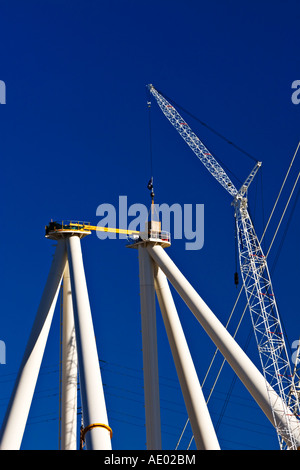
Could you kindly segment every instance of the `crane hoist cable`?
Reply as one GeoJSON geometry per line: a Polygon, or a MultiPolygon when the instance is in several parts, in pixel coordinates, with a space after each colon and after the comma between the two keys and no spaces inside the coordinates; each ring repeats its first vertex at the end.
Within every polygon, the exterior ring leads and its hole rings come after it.
{"type": "Polygon", "coordinates": [[[151,113],[151,102],[150,97],[147,101],[148,113],[149,135],[149,147],[150,165],[150,173],[153,178],[153,157],[152,138],[152,132],[151,113]]]}
{"type": "Polygon", "coordinates": [[[152,137],[152,132],[151,111],[151,95],[149,90],[147,90],[147,95],[148,93],[147,100],[148,114],[149,136],[149,147],[150,169],[150,174],[151,176],[149,181],[148,182],[147,187],[151,192],[150,194],[152,202],[151,207],[151,219],[152,221],[153,211],[154,199],[155,193],[154,195],[153,176],[153,158],[152,137]]]}

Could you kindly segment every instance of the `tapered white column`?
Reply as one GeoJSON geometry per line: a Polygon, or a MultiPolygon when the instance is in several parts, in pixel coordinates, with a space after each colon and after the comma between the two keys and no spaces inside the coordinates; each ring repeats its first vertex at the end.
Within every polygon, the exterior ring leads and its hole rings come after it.
{"type": "Polygon", "coordinates": [[[142,339],[143,353],[144,391],[146,430],[147,450],[157,450],[161,449],[161,430],[160,409],[159,386],[158,364],[157,345],[156,318],[154,278],[152,259],[144,246],[140,245],[138,249],[139,257],[140,298],[141,306],[142,339]]]}
{"type": "MultiPolygon", "coordinates": [[[[288,434],[284,431],[288,428],[286,419],[290,411],[278,395],[274,403],[275,390],[269,397],[264,377],[248,357],[194,289],[160,245],[152,246],[148,244],[147,248],[150,255],[162,270],[215,344],[266,415],[274,426],[273,412],[277,414],[278,423],[281,422],[281,435],[288,445],[290,445],[288,434]],[[273,400],[272,404],[269,400],[273,400]]],[[[296,417],[290,416],[290,420],[297,445],[300,446],[300,435],[299,422],[296,417]]]]}
{"type": "Polygon", "coordinates": [[[21,444],[38,376],[47,340],[53,316],[63,274],[65,268],[66,258],[65,242],[61,239],[58,243],[45,287],[31,332],[12,394],[4,420],[1,431],[0,444],[0,449],[16,450],[20,449],[21,444]]]}
{"type": "Polygon", "coordinates": [[[81,397],[83,413],[84,426],[87,431],[85,435],[86,448],[89,450],[111,450],[111,439],[102,382],[97,350],[86,281],[83,263],[80,240],[78,236],[72,236],[67,240],[68,254],[74,315],[76,342],[77,347],[81,397]]]}
{"type": "Polygon", "coordinates": [[[158,266],[154,267],[155,277],[155,288],[168,338],[185,403],[193,433],[197,449],[200,450],[220,450],[218,441],[200,384],[179,318],[168,283],[166,276],[158,266]]]}
{"type": "Polygon", "coordinates": [[[62,370],[61,415],[61,450],[77,450],[77,445],[77,379],[78,375],[77,364],[77,354],[74,321],[72,297],[68,260],[67,262],[63,278],[63,315],[62,348],[62,370]]]}

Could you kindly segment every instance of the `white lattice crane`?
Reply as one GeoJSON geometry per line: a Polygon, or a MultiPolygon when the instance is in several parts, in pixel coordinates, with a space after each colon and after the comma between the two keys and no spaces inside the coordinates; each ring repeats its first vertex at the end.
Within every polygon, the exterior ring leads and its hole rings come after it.
{"type": "Polygon", "coordinates": [[[215,178],[229,193],[233,198],[234,213],[238,238],[240,268],[261,363],[272,407],[274,423],[281,448],[286,448],[284,441],[284,436],[288,436],[290,444],[289,448],[296,449],[297,445],[293,436],[293,430],[299,418],[299,402],[298,395],[295,390],[294,381],[277,306],[266,259],[257,236],[248,211],[247,191],[262,163],[258,161],[239,191],[216,160],[178,112],[152,85],[148,85],[149,91],[155,98],[163,113],[208,170],[215,178]],[[277,401],[285,404],[286,408],[276,407],[277,401]]]}

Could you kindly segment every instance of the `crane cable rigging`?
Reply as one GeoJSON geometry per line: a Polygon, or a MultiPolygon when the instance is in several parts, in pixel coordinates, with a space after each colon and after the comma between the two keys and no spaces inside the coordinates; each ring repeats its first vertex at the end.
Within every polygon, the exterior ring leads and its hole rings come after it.
{"type": "Polygon", "coordinates": [[[149,214],[151,211],[150,217],[150,221],[154,220],[154,211],[155,213],[154,199],[155,193],[154,193],[153,172],[153,158],[152,137],[152,133],[151,112],[151,103],[150,94],[148,90],[148,92],[149,96],[147,102],[148,112],[149,134],[149,146],[150,168],[150,174],[151,176],[148,182],[147,187],[149,189],[151,198],[151,207],[149,211],[148,216],[149,218],[149,214]]]}
{"type": "Polygon", "coordinates": [[[150,172],[152,178],[153,176],[153,159],[152,140],[152,133],[151,114],[151,102],[150,97],[147,101],[148,111],[148,115],[149,133],[149,147],[150,165],[150,172]]]}
{"type": "Polygon", "coordinates": [[[177,108],[181,109],[183,112],[191,117],[203,126],[220,138],[226,142],[234,148],[246,156],[253,161],[257,163],[258,161],[257,159],[248,152],[244,150],[232,141],[227,138],[222,134],[206,123],[187,110],[163,93],[157,89],[156,90],[156,91],[177,108]]]}
{"type": "MultiPolygon", "coordinates": [[[[272,209],[262,235],[259,242],[262,243],[272,218],[285,185],[291,169],[300,146],[300,142],[299,142],[288,169],[272,209]]],[[[281,224],[289,205],[300,176],[300,171],[297,176],[277,226],[270,244],[267,251],[266,257],[268,256],[279,230],[281,224]]],[[[224,358],[220,367],[215,380],[210,390],[210,393],[207,399],[207,405],[211,397],[226,361],[224,358]]],[[[226,327],[227,329],[234,313],[243,290],[244,290],[244,284],[240,289],[234,305],[227,321],[226,327]]],[[[298,379],[298,389],[299,387],[299,371],[297,367],[300,356],[300,347],[299,345],[296,355],[295,364],[293,373],[294,377],[298,379]]],[[[214,362],[219,348],[216,349],[210,363],[201,386],[203,387],[214,362]]],[[[300,187],[299,189],[290,216],[288,220],[286,229],[283,236],[285,238],[296,204],[300,195],[300,187]]],[[[243,319],[248,305],[246,304],[233,336],[235,338],[243,319]]],[[[189,422],[189,417],[186,422],[176,445],[175,450],[177,450],[189,422]]],[[[280,252],[277,252],[276,257],[271,270],[274,271],[277,261],[280,252]]],[[[188,451],[193,439],[193,435],[187,448],[188,451]]],[[[283,243],[282,239],[279,249],[281,249],[283,243]]],[[[225,411],[223,407],[221,420],[225,411]]],[[[220,417],[218,423],[220,423],[220,417]]],[[[249,341],[248,337],[247,343],[249,341]]]]}
{"type": "Polygon", "coordinates": [[[247,208],[247,191],[262,163],[258,161],[239,191],[235,187],[228,176],[204,144],[194,133],[175,108],[150,84],[148,86],[151,93],[155,98],[162,112],[206,168],[233,198],[237,228],[242,237],[239,244],[239,256],[241,272],[248,305],[268,394],[274,423],[281,449],[286,446],[292,449],[298,448],[300,440],[299,433],[299,419],[286,408],[293,389],[293,404],[291,408],[299,411],[299,398],[295,390],[294,382],[291,373],[291,368],[279,317],[266,257],[263,252],[247,208]]]}

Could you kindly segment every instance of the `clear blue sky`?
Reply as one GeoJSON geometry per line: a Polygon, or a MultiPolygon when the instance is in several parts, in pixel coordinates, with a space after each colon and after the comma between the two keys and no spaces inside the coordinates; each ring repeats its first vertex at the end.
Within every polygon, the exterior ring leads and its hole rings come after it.
{"type": "MultiPolygon", "coordinates": [[[[119,195],[127,195],[129,204],[151,202],[146,186],[150,175],[148,115],[146,85],[151,83],[200,119],[264,163],[251,188],[249,198],[257,230],[261,234],[299,140],[300,107],[291,102],[291,83],[299,78],[299,40],[300,7],[297,1],[226,1],[166,0],[162,1],[112,0],[108,2],[70,0],[22,1],[9,0],[0,3],[0,79],[6,83],[7,104],[1,107],[1,301],[0,339],[6,342],[7,364],[0,366],[0,423],[3,417],[49,270],[54,249],[52,242],[44,238],[44,227],[51,218],[88,220],[97,225],[96,208],[103,203],[118,205],[119,195]]],[[[123,240],[99,240],[95,234],[82,241],[86,271],[110,424],[114,432],[113,449],[145,449],[138,265],[137,252],[126,248],[123,240]]],[[[182,240],[174,240],[168,253],[222,322],[226,323],[237,294],[233,279],[235,268],[234,222],[230,197],[207,172],[152,101],[153,172],[157,203],[205,204],[205,242],[202,251],[186,251],[182,240]]],[[[209,405],[222,449],[278,449],[274,430],[247,392],[226,365],[209,405]],[[225,412],[223,407],[230,395],[225,412]]],[[[299,204],[292,213],[295,194],[270,254],[270,264],[275,292],[289,343],[300,337],[299,306],[299,204]]],[[[26,449],[56,449],[58,445],[58,407],[59,313],[57,309],[52,327],[22,447],[26,449]]],[[[159,310],[158,326],[163,449],[174,449],[187,418],[159,310]]],[[[178,309],[199,377],[203,380],[215,348],[192,315],[174,292],[178,309]]],[[[187,121],[216,157],[243,182],[253,167],[253,162],[186,116],[187,121]]],[[[266,238],[266,248],[270,242],[300,167],[300,154],[295,163],[266,238]]],[[[236,338],[243,348],[252,329],[247,315],[236,338]]],[[[222,361],[219,356],[204,389],[206,397],[222,361]]],[[[246,350],[255,363],[259,364],[253,334],[246,350]]],[[[245,305],[240,302],[231,327],[233,332],[245,305]]],[[[189,428],[179,447],[185,450],[191,436],[189,428]]]]}

